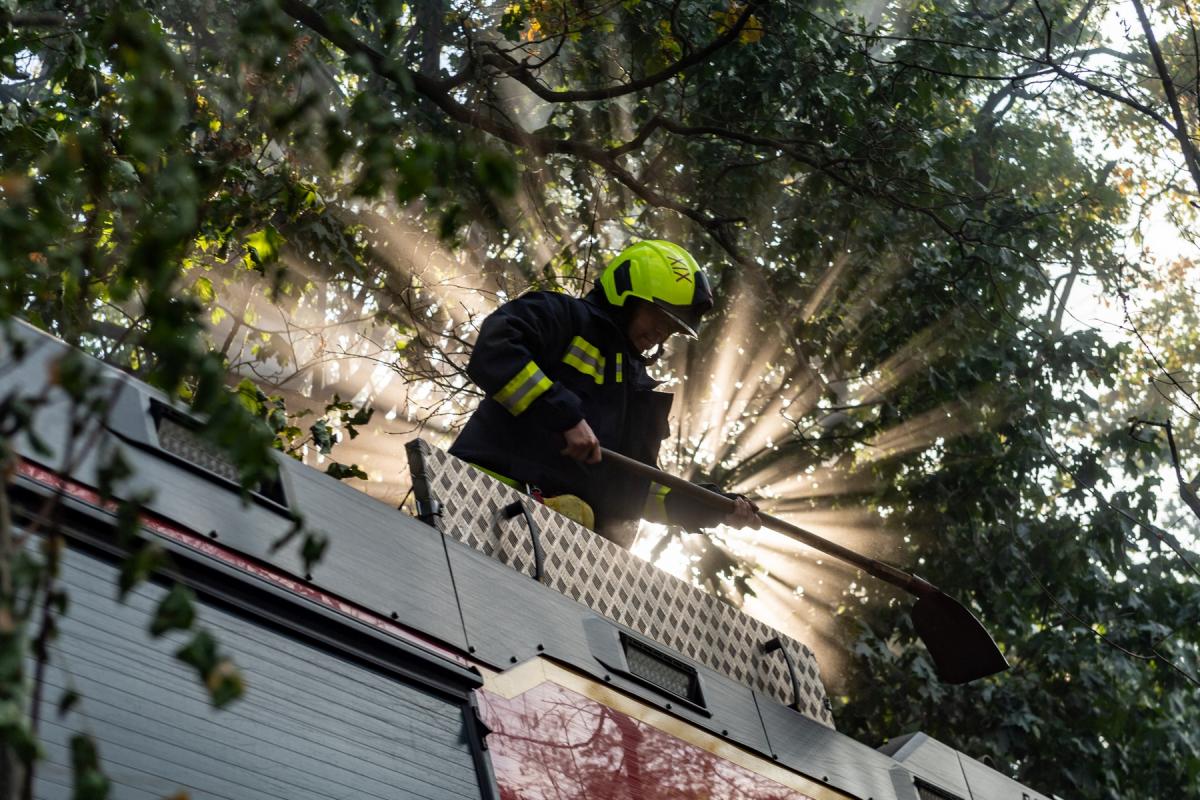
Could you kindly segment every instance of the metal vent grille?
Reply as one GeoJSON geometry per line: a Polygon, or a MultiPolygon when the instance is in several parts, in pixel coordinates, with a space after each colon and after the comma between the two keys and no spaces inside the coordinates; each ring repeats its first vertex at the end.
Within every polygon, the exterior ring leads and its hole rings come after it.
{"type": "Polygon", "coordinates": [[[232,482],[239,482],[239,473],[237,467],[219,448],[201,438],[198,434],[169,418],[164,417],[159,420],[157,429],[160,446],[166,451],[192,464],[232,482]]]}
{"type": "Polygon", "coordinates": [[[922,800],[963,800],[956,795],[945,792],[921,781],[917,779],[916,786],[918,797],[922,800]]]}
{"type": "MultiPolygon", "coordinates": [[[[159,407],[155,415],[159,448],[187,465],[201,470],[240,487],[240,474],[237,465],[221,448],[206,440],[194,430],[192,420],[177,419],[174,414],[159,407]]],[[[282,484],[278,479],[260,484],[250,492],[253,496],[279,506],[288,506],[282,484]]]]}
{"type": "Polygon", "coordinates": [[[664,653],[627,636],[622,635],[622,642],[630,674],[668,693],[697,705],[703,706],[703,699],[700,695],[698,678],[694,668],[664,653]]]}

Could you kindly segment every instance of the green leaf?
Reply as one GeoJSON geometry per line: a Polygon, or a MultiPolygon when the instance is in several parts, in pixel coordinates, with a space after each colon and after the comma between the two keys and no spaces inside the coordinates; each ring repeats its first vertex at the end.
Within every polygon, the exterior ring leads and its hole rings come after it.
{"type": "Polygon", "coordinates": [[[321,560],[329,545],[329,541],[326,536],[318,532],[307,532],[304,537],[301,548],[301,556],[306,572],[310,572],[315,565],[321,560]]]}
{"type": "Polygon", "coordinates": [[[215,299],[215,292],[211,280],[206,277],[200,277],[193,283],[193,290],[197,298],[203,303],[207,304],[212,303],[215,299]]]}
{"type": "Polygon", "coordinates": [[[24,80],[28,78],[17,66],[14,54],[7,54],[0,57],[0,75],[11,80],[24,80]]]}
{"type": "Polygon", "coordinates": [[[20,703],[13,699],[0,699],[0,740],[10,747],[17,758],[26,765],[32,764],[40,755],[41,746],[29,727],[29,721],[20,703]]]}
{"type": "Polygon", "coordinates": [[[166,555],[161,546],[154,542],[147,542],[127,557],[122,563],[118,581],[119,599],[123,602],[129,593],[156,571],[166,565],[166,555]]]}
{"type": "Polygon", "coordinates": [[[153,636],[157,637],[173,630],[187,630],[194,624],[195,616],[194,595],[191,590],[181,584],[176,583],[167,595],[162,598],[157,607],[150,626],[150,631],[153,636]]]}
{"type": "Polygon", "coordinates": [[[243,695],[245,687],[242,675],[230,659],[220,655],[216,641],[209,632],[202,630],[196,633],[188,644],[176,652],[176,657],[196,670],[204,684],[213,705],[219,708],[224,706],[243,695]]]}
{"type": "Polygon", "coordinates": [[[111,787],[109,780],[100,769],[99,758],[95,743],[89,735],[77,734],[71,738],[70,743],[74,789],[72,796],[73,800],[104,800],[108,797],[111,787]]]}
{"type": "Polygon", "coordinates": [[[237,699],[241,698],[245,692],[245,684],[243,676],[234,663],[229,658],[222,658],[217,662],[212,671],[206,678],[206,686],[209,691],[211,703],[218,708],[222,708],[237,699]]]}
{"type": "Polygon", "coordinates": [[[504,155],[493,152],[483,152],[475,162],[476,176],[482,186],[503,197],[510,197],[515,194],[517,186],[517,172],[514,160],[504,155]]]}
{"type": "Polygon", "coordinates": [[[250,235],[245,240],[246,255],[250,266],[261,271],[264,267],[277,261],[280,256],[282,247],[285,242],[284,238],[273,226],[268,226],[250,235]]]}
{"type": "Polygon", "coordinates": [[[315,446],[323,454],[329,454],[336,442],[335,436],[333,430],[330,426],[328,420],[323,418],[317,420],[309,429],[311,435],[315,446]]]}
{"type": "Polygon", "coordinates": [[[208,631],[200,630],[194,634],[189,643],[176,652],[176,657],[181,661],[191,666],[204,678],[210,674],[215,667],[218,659],[217,646],[216,641],[208,631]]]}
{"type": "Polygon", "coordinates": [[[355,464],[346,465],[336,462],[331,462],[326,469],[326,473],[335,479],[342,480],[348,478],[357,478],[363,480],[367,480],[369,475],[355,464]]]}
{"type": "Polygon", "coordinates": [[[80,699],[79,693],[73,689],[68,689],[63,691],[58,702],[58,713],[60,717],[64,717],[69,714],[77,704],[80,699]]]}
{"type": "Polygon", "coordinates": [[[134,166],[124,159],[113,159],[110,163],[110,167],[118,185],[129,186],[140,182],[140,178],[134,166]]]}

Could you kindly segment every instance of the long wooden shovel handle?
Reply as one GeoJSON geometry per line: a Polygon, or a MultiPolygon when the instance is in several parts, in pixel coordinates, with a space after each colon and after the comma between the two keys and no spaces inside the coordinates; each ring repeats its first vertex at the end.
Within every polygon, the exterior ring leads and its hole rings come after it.
{"type": "MultiPolygon", "coordinates": [[[[788,522],[760,511],[758,515],[766,527],[790,537],[826,554],[856,566],[877,578],[904,590],[917,597],[924,597],[940,591],[925,580],[885,563],[856,552],[788,522]]],[[[606,448],[601,448],[603,458],[630,472],[680,491],[693,499],[729,513],[734,512],[735,502],[730,498],[606,448]]]]}

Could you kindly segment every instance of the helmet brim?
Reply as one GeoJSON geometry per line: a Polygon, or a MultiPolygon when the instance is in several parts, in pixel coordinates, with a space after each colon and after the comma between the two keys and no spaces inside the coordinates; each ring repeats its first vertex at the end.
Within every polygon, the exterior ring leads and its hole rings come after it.
{"type": "Polygon", "coordinates": [[[664,303],[656,302],[653,304],[668,317],[676,327],[676,333],[681,334],[690,339],[697,339],[699,323],[692,323],[682,317],[678,310],[664,303]]]}

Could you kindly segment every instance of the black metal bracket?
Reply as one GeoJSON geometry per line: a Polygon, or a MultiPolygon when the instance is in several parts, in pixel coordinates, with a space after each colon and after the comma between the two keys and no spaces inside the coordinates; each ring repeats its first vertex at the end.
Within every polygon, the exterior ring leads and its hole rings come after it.
{"type": "Polygon", "coordinates": [[[443,515],[443,506],[437,499],[431,498],[427,503],[420,500],[416,501],[417,518],[424,523],[434,527],[438,527],[435,520],[443,515]]]}
{"type": "Polygon", "coordinates": [[[544,552],[540,540],[540,532],[528,508],[520,501],[514,501],[501,509],[501,514],[504,519],[510,519],[523,514],[532,541],[534,556],[534,568],[532,577],[541,583],[544,573],[544,552]]]}
{"type": "Polygon", "coordinates": [[[765,655],[778,650],[782,652],[793,690],[793,702],[789,705],[793,710],[800,711],[802,690],[797,675],[796,665],[791,654],[784,644],[781,637],[777,636],[761,645],[761,650],[765,655]]]}
{"type": "Polygon", "coordinates": [[[488,752],[489,748],[486,737],[493,732],[485,723],[480,712],[477,694],[472,692],[468,701],[464,719],[482,798],[486,800],[499,800],[500,794],[493,767],[488,752]]]}

